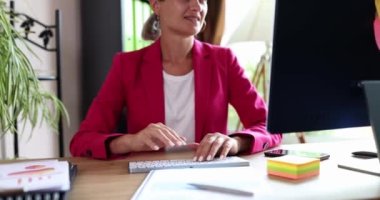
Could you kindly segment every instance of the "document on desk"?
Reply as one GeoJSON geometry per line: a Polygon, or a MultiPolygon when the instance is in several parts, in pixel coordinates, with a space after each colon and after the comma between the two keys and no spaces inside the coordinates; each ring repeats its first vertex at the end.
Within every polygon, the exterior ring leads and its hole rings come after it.
{"type": "Polygon", "coordinates": [[[338,167],[341,168],[355,171],[369,174],[373,175],[380,176],[380,163],[378,158],[365,159],[352,157],[348,157],[348,158],[342,160],[338,162],[338,167]]]}
{"type": "Polygon", "coordinates": [[[67,161],[49,160],[43,160],[39,161],[29,161],[0,164],[0,194],[10,192],[8,191],[27,192],[41,190],[53,190],[66,191],[70,189],[69,165],[67,161]]]}
{"type": "Polygon", "coordinates": [[[219,199],[238,199],[245,200],[254,198],[254,193],[256,188],[259,188],[259,181],[255,177],[252,166],[246,167],[209,168],[176,169],[154,170],[149,173],[132,198],[134,200],[148,200],[152,199],[156,200],[171,199],[201,199],[210,200],[210,198],[219,199]]]}

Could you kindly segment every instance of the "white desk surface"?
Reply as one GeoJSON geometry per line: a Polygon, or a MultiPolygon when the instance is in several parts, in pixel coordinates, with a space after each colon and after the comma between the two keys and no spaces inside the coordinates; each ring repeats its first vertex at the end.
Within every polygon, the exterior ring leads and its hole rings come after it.
{"type": "MultiPolygon", "coordinates": [[[[380,199],[380,177],[343,169],[337,167],[338,160],[346,157],[350,157],[352,151],[363,150],[375,150],[374,142],[366,140],[356,140],[358,141],[340,142],[299,144],[291,145],[282,145],[281,148],[310,151],[326,152],[331,155],[329,159],[321,162],[319,176],[301,181],[291,181],[274,178],[267,176],[266,163],[266,157],[261,153],[243,157],[251,161],[252,173],[259,184],[254,186],[255,188],[253,199],[305,199],[309,200],[314,199],[380,199]]],[[[78,165],[78,173],[69,196],[70,200],[85,199],[107,199],[112,200],[123,199],[123,200],[131,198],[146,176],[146,174],[128,174],[128,161],[133,160],[173,159],[186,158],[192,158],[192,152],[169,153],[159,152],[157,153],[145,153],[133,155],[121,160],[109,161],[104,161],[81,158],[69,158],[67,159],[78,165]]]]}
{"type": "Polygon", "coordinates": [[[351,158],[351,152],[361,150],[370,150],[375,151],[375,147],[373,141],[352,141],[348,142],[314,143],[305,144],[287,145],[282,145],[281,148],[309,151],[325,152],[330,154],[330,159],[320,162],[320,174],[318,176],[300,181],[291,181],[278,178],[273,178],[266,175],[266,158],[261,155],[248,156],[252,161],[252,170],[257,176],[261,183],[260,189],[256,190],[254,199],[308,199],[306,200],[319,199],[380,199],[380,177],[339,168],[337,166],[340,159],[351,158]]]}

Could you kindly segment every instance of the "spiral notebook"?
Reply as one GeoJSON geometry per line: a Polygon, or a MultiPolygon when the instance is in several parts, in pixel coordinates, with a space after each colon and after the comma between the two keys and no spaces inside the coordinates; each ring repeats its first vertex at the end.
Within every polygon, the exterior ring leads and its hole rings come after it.
{"type": "Polygon", "coordinates": [[[65,199],[76,174],[77,167],[66,161],[50,160],[44,160],[42,161],[33,161],[17,162],[2,164],[0,164],[0,199],[5,199],[9,200],[16,199],[38,199],[42,200],[46,199],[55,200],[61,200],[65,199]]]}

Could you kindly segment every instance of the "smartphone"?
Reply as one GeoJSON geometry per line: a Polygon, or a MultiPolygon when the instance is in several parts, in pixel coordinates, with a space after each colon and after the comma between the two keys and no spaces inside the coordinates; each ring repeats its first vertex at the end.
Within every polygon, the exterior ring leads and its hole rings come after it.
{"type": "Polygon", "coordinates": [[[264,155],[267,157],[277,157],[287,155],[294,155],[303,157],[316,158],[322,160],[320,161],[328,159],[330,156],[330,155],[326,153],[316,152],[302,151],[294,150],[278,149],[274,149],[276,150],[271,150],[264,152],[264,155]]]}

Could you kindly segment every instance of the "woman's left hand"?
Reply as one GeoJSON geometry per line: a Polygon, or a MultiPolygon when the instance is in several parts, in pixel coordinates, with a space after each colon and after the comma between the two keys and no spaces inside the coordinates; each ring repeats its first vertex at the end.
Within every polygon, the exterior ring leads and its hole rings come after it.
{"type": "Polygon", "coordinates": [[[195,161],[204,161],[213,160],[218,154],[220,158],[224,158],[228,155],[236,155],[239,151],[239,144],[240,140],[238,138],[230,137],[226,135],[219,133],[212,133],[214,134],[208,133],[202,140],[199,144],[195,153],[195,155],[193,159],[195,161]]]}

